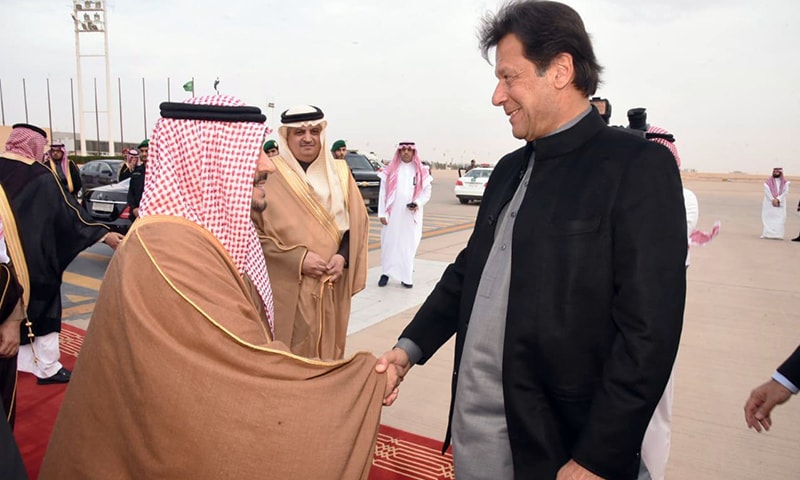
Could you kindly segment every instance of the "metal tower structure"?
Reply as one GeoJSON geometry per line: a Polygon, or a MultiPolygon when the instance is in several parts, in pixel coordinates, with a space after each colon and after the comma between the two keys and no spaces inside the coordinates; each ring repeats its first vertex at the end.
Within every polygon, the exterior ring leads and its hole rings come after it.
{"type": "Polygon", "coordinates": [[[105,69],[106,109],[103,113],[107,115],[108,155],[115,155],[112,125],[112,90],[110,82],[110,67],[108,35],[107,6],[107,1],[73,0],[73,8],[72,17],[74,25],[78,91],[78,100],[80,139],[80,152],[83,157],[86,153],[85,115],[83,82],[82,73],[82,58],[93,57],[100,57],[104,59],[105,69]],[[104,49],[102,54],[81,54],[80,39],[82,34],[96,34],[102,33],[104,37],[104,49]]]}

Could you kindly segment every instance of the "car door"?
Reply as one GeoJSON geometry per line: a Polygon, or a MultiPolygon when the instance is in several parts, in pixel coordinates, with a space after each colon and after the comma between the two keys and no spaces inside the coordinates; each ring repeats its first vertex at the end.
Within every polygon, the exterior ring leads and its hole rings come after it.
{"type": "Polygon", "coordinates": [[[116,182],[117,179],[115,173],[109,164],[105,163],[101,163],[99,167],[98,175],[97,179],[99,185],[108,185],[116,182]]]}
{"type": "Polygon", "coordinates": [[[98,185],[97,180],[98,166],[98,162],[87,162],[80,171],[82,185],[83,190],[87,190],[92,188],[98,185]]]}

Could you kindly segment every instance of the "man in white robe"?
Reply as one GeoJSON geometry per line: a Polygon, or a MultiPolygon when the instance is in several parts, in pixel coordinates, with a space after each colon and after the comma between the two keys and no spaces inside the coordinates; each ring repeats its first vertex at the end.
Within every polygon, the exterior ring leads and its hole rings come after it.
{"type": "Polygon", "coordinates": [[[427,168],[423,166],[413,142],[404,142],[399,144],[393,159],[388,166],[379,172],[381,180],[379,197],[378,214],[382,226],[381,235],[381,255],[382,273],[378,285],[382,287],[386,286],[390,278],[400,280],[402,287],[413,288],[413,261],[422,236],[422,229],[424,205],[430,200],[432,178],[427,168]]]}
{"type": "Polygon", "coordinates": [[[764,184],[764,198],[762,202],[762,216],[763,230],[760,238],[778,239],[783,240],[786,217],[786,199],[788,192],[790,182],[784,178],[783,172],[783,168],[774,168],[772,175],[764,184]]]}
{"type": "MultiPolygon", "coordinates": [[[[672,414],[674,395],[674,371],[657,406],[649,423],[642,443],[641,456],[642,460],[638,480],[664,480],[671,446],[671,434],[672,414]]],[[[714,229],[709,233],[703,232],[697,229],[699,214],[699,204],[696,195],[689,189],[683,187],[684,206],[686,211],[687,233],[687,242],[689,246],[696,245],[704,245],[716,236],[719,231],[719,225],[715,225],[714,229]]],[[[646,124],[646,114],[643,108],[631,109],[628,113],[630,123],[633,127],[645,130],[647,139],[665,146],[673,155],[679,168],[681,164],[680,156],[674,142],[674,136],[667,130],[657,126],[646,124]]],[[[687,250],[686,267],[688,269],[690,262],[689,252],[687,250]]]]}

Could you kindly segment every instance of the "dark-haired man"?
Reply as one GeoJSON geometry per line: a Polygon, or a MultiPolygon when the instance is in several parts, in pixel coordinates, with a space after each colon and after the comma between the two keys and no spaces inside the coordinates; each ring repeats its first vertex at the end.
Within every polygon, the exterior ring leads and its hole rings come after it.
{"type": "Polygon", "coordinates": [[[127,204],[134,218],[139,218],[139,207],[144,190],[145,183],[146,165],[148,157],[149,147],[149,139],[145,139],[137,146],[136,150],[138,153],[138,160],[131,172],[129,188],[127,196],[127,204]]]}
{"type": "Polygon", "coordinates": [[[480,37],[484,57],[494,47],[498,82],[491,101],[508,115],[513,136],[528,143],[498,161],[484,194],[471,238],[402,334],[397,345],[377,362],[377,371],[390,371],[385,404],[395,401],[400,380],[415,363],[423,363],[455,333],[456,339],[450,423],[446,443],[452,438],[456,476],[459,480],[488,478],[547,479],[637,479],[643,434],[668,381],[678,348],[685,296],[686,223],[679,172],[669,151],[643,139],[608,127],[588,100],[598,86],[600,69],[580,15],[561,3],[529,0],[507,4],[495,15],[486,18],[480,37]]]}

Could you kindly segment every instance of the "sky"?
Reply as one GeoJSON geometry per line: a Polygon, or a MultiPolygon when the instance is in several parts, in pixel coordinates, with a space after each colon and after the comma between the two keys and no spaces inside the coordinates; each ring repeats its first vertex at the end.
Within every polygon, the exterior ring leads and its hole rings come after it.
{"type": "MultiPolygon", "coordinates": [[[[100,138],[105,139],[110,110],[113,137],[134,143],[149,135],[158,117],[158,104],[168,99],[179,102],[190,96],[180,86],[194,78],[196,95],[213,94],[214,79],[219,78],[219,93],[234,95],[265,110],[269,125],[277,130],[280,112],[297,104],[316,104],[326,113],[328,141],[345,138],[349,147],[375,152],[379,158],[390,159],[399,141],[415,141],[423,161],[468,163],[470,159],[491,163],[523,144],[512,137],[510,125],[501,108],[490,104],[495,83],[494,67],[481,57],[476,34],[482,16],[497,9],[502,2],[477,0],[405,0],[401,2],[350,0],[228,0],[114,0],[107,2],[112,102],[106,105],[105,68],[101,57],[82,57],[86,138],[96,138],[93,81],[97,78],[100,138]]],[[[795,0],[660,0],[577,0],[565,2],[581,14],[604,72],[598,94],[611,100],[613,125],[627,124],[626,110],[646,106],[649,122],[672,131],[685,168],[706,172],[743,172],[767,175],[774,166],[783,166],[787,175],[800,175],[800,147],[794,136],[800,136],[800,62],[796,62],[800,38],[800,3],[795,0]]],[[[72,133],[70,77],[77,83],[75,41],[70,0],[4,0],[0,24],[0,76],[5,124],[25,122],[25,92],[29,122],[48,127],[47,84],[49,79],[53,130],[72,133]]],[[[103,53],[103,34],[80,34],[81,54],[103,53]]]]}

